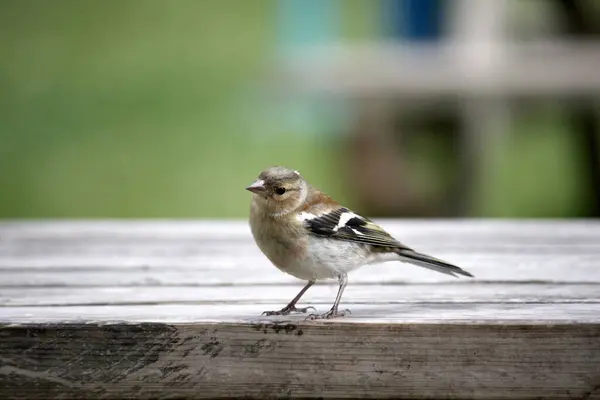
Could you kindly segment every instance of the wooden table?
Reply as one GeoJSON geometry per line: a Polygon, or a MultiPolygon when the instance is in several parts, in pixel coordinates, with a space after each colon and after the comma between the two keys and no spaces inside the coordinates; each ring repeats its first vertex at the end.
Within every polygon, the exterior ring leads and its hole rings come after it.
{"type": "MultiPolygon", "coordinates": [[[[351,274],[341,307],[351,309],[352,316],[331,321],[305,321],[303,314],[289,317],[261,317],[261,311],[281,308],[304,284],[274,269],[254,245],[246,221],[91,221],[5,222],[0,224],[0,398],[68,398],[281,397],[516,398],[600,398],[600,223],[593,221],[415,221],[379,220],[389,231],[414,248],[457,263],[474,274],[476,279],[456,279],[406,264],[390,263],[366,267],[351,274]]],[[[333,301],[338,286],[333,282],[313,286],[302,301],[324,313],[333,301]]]]}

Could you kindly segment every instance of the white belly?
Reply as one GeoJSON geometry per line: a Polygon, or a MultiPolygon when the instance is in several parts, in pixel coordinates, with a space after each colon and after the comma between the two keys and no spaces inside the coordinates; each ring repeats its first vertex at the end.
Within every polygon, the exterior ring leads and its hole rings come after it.
{"type": "Polygon", "coordinates": [[[354,243],[331,239],[310,237],[308,241],[308,250],[305,257],[299,260],[290,266],[288,273],[301,279],[309,280],[314,279],[318,280],[336,278],[340,275],[345,274],[362,266],[370,262],[365,248],[354,243]]]}

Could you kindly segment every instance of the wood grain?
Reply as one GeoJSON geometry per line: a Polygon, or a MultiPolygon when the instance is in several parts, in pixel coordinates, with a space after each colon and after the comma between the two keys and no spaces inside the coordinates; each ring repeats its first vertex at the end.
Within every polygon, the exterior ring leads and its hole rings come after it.
{"type": "MultiPolygon", "coordinates": [[[[365,267],[351,274],[341,307],[351,309],[351,316],[331,321],[306,321],[304,314],[281,317],[262,317],[261,311],[281,308],[304,284],[272,267],[252,242],[246,221],[7,221],[0,224],[0,398],[91,398],[326,397],[531,399],[536,398],[600,399],[600,223],[593,221],[416,221],[378,220],[383,226],[405,243],[424,252],[453,261],[474,274],[476,279],[456,279],[406,264],[390,263],[365,267]]],[[[338,289],[333,281],[312,286],[301,302],[323,312],[329,308],[338,289]]]]}
{"type": "Polygon", "coordinates": [[[537,326],[521,325],[471,325],[468,330],[461,326],[429,324],[258,324],[210,324],[176,325],[159,324],[115,325],[19,326],[0,329],[0,336],[4,348],[0,370],[0,398],[15,398],[15,392],[24,398],[70,397],[81,398],[151,398],[270,397],[489,398],[545,398],[584,399],[599,388],[600,342],[600,325],[580,325],[575,333],[570,326],[558,325],[537,326]]]}
{"type": "MultiPolygon", "coordinates": [[[[125,305],[162,304],[172,303],[193,305],[212,304],[257,304],[274,303],[293,296],[303,285],[299,283],[295,284],[219,286],[184,286],[175,288],[162,286],[96,287],[59,287],[7,288],[0,289],[0,305],[17,307],[30,306],[125,305]]],[[[492,303],[497,304],[539,303],[545,304],[556,303],[600,303],[600,292],[598,284],[546,284],[530,283],[526,284],[500,283],[479,284],[475,282],[442,284],[353,284],[348,286],[344,293],[345,300],[354,304],[404,304],[409,303],[448,304],[492,303]]],[[[308,304],[327,304],[335,297],[338,288],[336,283],[314,285],[305,295],[302,302],[308,304]]]]}

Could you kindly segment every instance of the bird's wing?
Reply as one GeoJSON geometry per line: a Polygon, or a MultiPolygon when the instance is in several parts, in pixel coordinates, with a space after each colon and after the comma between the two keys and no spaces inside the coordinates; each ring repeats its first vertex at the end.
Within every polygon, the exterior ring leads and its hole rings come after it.
{"type": "Polygon", "coordinates": [[[313,213],[308,210],[300,213],[299,217],[303,222],[305,227],[312,235],[378,246],[389,247],[396,249],[411,250],[399,242],[383,229],[372,221],[344,207],[339,207],[326,211],[321,209],[321,213],[313,213]]]}
{"type": "Polygon", "coordinates": [[[372,221],[340,205],[327,196],[317,191],[313,191],[298,216],[311,235],[366,244],[373,246],[384,252],[392,251],[396,253],[405,261],[452,276],[461,275],[472,277],[473,275],[457,266],[421,253],[417,252],[401,243],[372,221]]]}
{"type": "Polygon", "coordinates": [[[368,219],[359,215],[344,207],[340,207],[334,210],[317,215],[306,212],[300,213],[299,217],[312,235],[376,246],[380,251],[397,253],[405,261],[429,269],[456,277],[456,274],[472,277],[473,275],[457,266],[415,251],[399,242],[379,226],[368,219]]]}

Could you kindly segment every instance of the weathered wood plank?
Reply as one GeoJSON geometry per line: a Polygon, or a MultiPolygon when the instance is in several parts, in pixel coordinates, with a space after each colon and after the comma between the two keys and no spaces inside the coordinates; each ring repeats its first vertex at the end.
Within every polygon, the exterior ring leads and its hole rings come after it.
{"type": "Polygon", "coordinates": [[[564,325],[531,326],[527,325],[474,325],[465,331],[462,326],[437,324],[381,324],[356,327],[352,324],[218,324],[175,325],[159,324],[122,325],[17,326],[0,328],[2,355],[0,359],[0,398],[171,398],[175,397],[196,398],[233,396],[251,398],[280,397],[330,397],[524,399],[585,399],[596,395],[600,389],[600,325],[581,325],[577,332],[564,325]]]}
{"type": "MultiPolygon", "coordinates": [[[[203,304],[271,304],[286,299],[290,299],[302,288],[302,282],[294,285],[264,285],[177,287],[151,286],[133,287],[67,287],[15,288],[0,288],[0,306],[61,306],[84,305],[203,304]]],[[[350,283],[345,291],[342,304],[349,302],[356,304],[452,303],[575,303],[600,303],[600,284],[530,284],[500,283],[481,284],[474,282],[443,284],[369,285],[350,283]]],[[[303,297],[301,304],[326,304],[332,302],[336,295],[338,286],[332,283],[313,286],[303,297]]]]}
{"type": "MultiPolygon", "coordinates": [[[[262,317],[261,311],[281,308],[303,284],[272,267],[253,244],[246,222],[126,221],[94,221],[60,222],[0,222],[0,398],[148,398],[245,396],[252,398],[277,397],[516,398],[599,398],[600,389],[600,223],[593,221],[406,221],[378,221],[413,247],[459,263],[477,276],[473,280],[457,280],[398,262],[364,268],[351,275],[341,306],[352,310],[351,316],[331,321],[305,321],[305,315],[262,317]]],[[[326,312],[336,294],[335,283],[313,286],[301,302],[326,312]]]]}
{"type": "MultiPolygon", "coordinates": [[[[73,286],[249,284],[298,282],[293,278],[274,269],[253,243],[246,222],[148,222],[132,221],[128,222],[82,222],[0,223],[0,286],[68,285],[73,286]]],[[[600,255],[600,223],[590,221],[566,222],[535,222],[513,223],[500,221],[416,222],[381,221],[391,232],[414,247],[457,263],[475,274],[478,281],[600,282],[600,270],[597,266],[600,255]]],[[[357,270],[350,277],[352,283],[431,282],[452,282],[453,278],[401,263],[387,263],[357,270]]]]}
{"type": "MultiPolygon", "coordinates": [[[[504,324],[516,321],[530,324],[567,323],[600,323],[600,303],[458,303],[447,303],[423,302],[395,304],[391,303],[372,304],[356,303],[346,301],[340,307],[350,309],[353,314],[339,319],[311,322],[317,324],[325,324],[360,323],[366,326],[373,323],[439,323],[444,322],[461,324],[479,322],[490,324],[504,324]]],[[[305,321],[306,313],[280,317],[261,317],[262,311],[280,309],[286,303],[281,301],[271,303],[265,302],[258,304],[162,304],[87,306],[66,306],[48,307],[32,306],[0,308],[0,323],[52,323],[59,324],[75,322],[92,322],[96,323],[129,322],[139,323],[148,322],[181,323],[214,322],[266,322],[270,321],[289,322],[305,321]]],[[[331,302],[323,303],[311,302],[318,312],[326,312],[331,306],[331,302]]],[[[573,325],[573,330],[577,331],[577,326],[573,325]]]]}
{"type": "MultiPolygon", "coordinates": [[[[230,253],[232,264],[224,265],[227,259],[217,260],[204,265],[202,260],[191,260],[189,266],[183,268],[176,265],[178,261],[174,258],[171,265],[164,265],[158,260],[154,260],[150,257],[137,268],[122,268],[118,266],[111,266],[111,261],[99,262],[92,267],[82,268],[75,266],[67,268],[20,268],[0,269],[0,287],[51,286],[81,286],[85,287],[100,286],[193,286],[222,285],[299,284],[298,280],[277,270],[269,262],[259,255],[255,258],[243,258],[236,261],[230,253]]],[[[600,268],[597,268],[600,254],[596,255],[526,255],[522,254],[492,255],[463,254],[455,256],[440,252],[431,252],[439,257],[454,261],[475,275],[476,282],[493,282],[600,283],[600,268]]],[[[390,262],[382,264],[369,266],[352,272],[349,278],[351,284],[368,283],[452,283],[457,279],[410,265],[397,262],[390,262]]]]}

